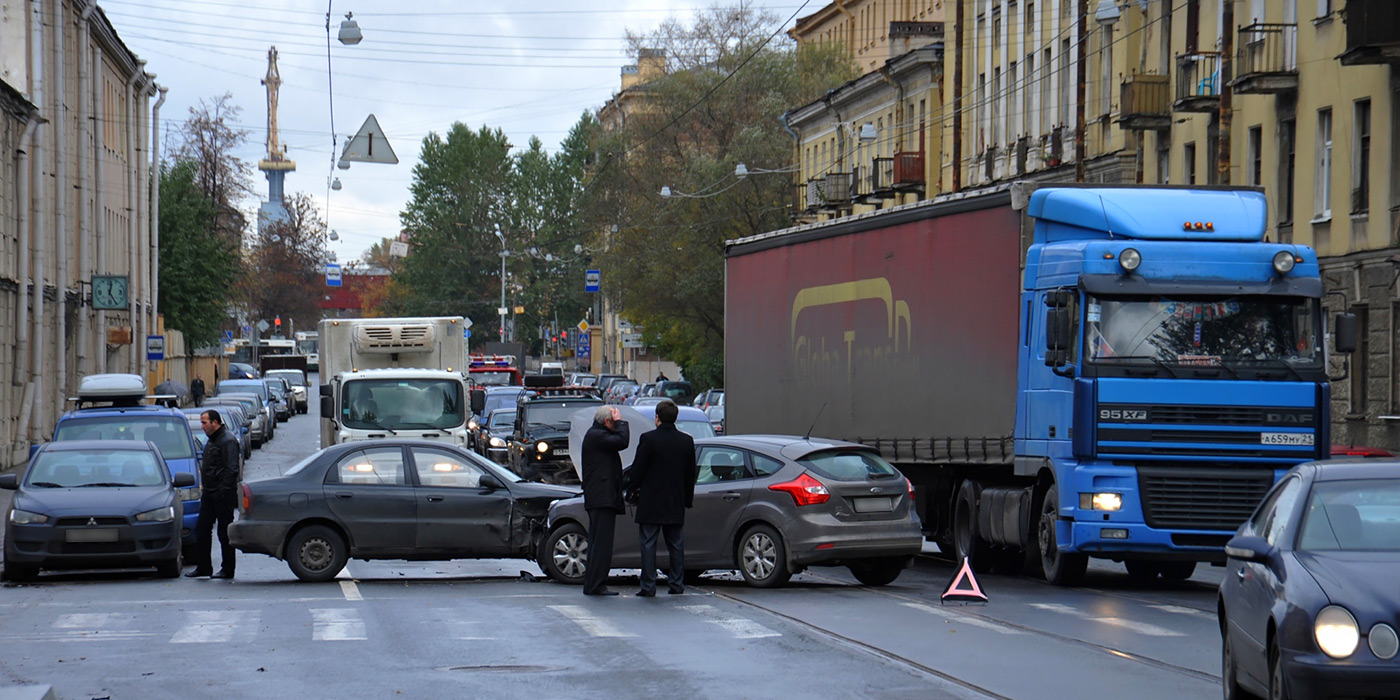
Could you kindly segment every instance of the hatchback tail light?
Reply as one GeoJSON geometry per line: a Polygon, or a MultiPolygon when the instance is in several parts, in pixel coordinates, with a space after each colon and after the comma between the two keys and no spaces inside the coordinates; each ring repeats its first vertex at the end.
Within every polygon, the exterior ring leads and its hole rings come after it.
{"type": "Polygon", "coordinates": [[[796,479],[791,481],[770,485],[769,490],[785,492],[790,494],[798,507],[823,504],[831,498],[828,489],[809,474],[805,472],[796,479]]]}
{"type": "Polygon", "coordinates": [[[245,516],[251,513],[252,501],[252,497],[251,490],[247,483],[240,483],[241,501],[241,508],[242,512],[245,516]]]}

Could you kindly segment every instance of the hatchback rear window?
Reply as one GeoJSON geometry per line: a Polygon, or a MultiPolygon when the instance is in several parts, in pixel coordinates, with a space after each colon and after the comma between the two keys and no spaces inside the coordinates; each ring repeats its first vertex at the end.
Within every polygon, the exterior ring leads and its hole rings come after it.
{"type": "Polygon", "coordinates": [[[193,459],[194,455],[191,433],[184,417],[139,415],[128,414],[119,416],[71,418],[61,421],[55,435],[55,441],[103,439],[121,439],[153,442],[165,459],[193,459]]]}
{"type": "Polygon", "coordinates": [[[798,462],[821,476],[840,481],[860,481],[871,479],[892,478],[898,476],[898,471],[876,453],[867,451],[828,451],[811,454],[798,462]]]}

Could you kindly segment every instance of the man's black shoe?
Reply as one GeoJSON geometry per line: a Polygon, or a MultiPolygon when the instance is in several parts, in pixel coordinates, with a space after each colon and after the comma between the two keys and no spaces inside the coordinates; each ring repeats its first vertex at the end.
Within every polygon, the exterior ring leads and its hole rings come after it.
{"type": "Polygon", "coordinates": [[[668,594],[673,595],[679,595],[684,594],[684,589],[668,588],[668,594]]]}
{"type": "Polygon", "coordinates": [[[585,591],[584,595],[595,596],[615,596],[620,594],[617,591],[609,589],[604,589],[597,591],[593,592],[589,592],[585,591]]]}
{"type": "Polygon", "coordinates": [[[201,571],[196,569],[185,574],[185,577],[192,578],[202,578],[211,576],[211,572],[207,571],[201,571]]]}
{"type": "Polygon", "coordinates": [[[209,577],[215,579],[233,579],[234,575],[230,573],[220,570],[209,577]]]}
{"type": "Polygon", "coordinates": [[[640,597],[654,597],[656,594],[654,590],[652,591],[640,590],[635,593],[635,596],[640,597]]]}

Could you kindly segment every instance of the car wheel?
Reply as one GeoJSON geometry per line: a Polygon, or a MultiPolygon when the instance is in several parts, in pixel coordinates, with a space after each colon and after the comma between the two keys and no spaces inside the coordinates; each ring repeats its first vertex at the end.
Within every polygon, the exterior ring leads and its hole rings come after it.
{"type": "Polygon", "coordinates": [[[978,536],[976,525],[976,486],[973,482],[964,480],[959,488],[954,511],[954,524],[953,551],[955,562],[959,564],[965,559],[969,560],[975,572],[982,573],[989,572],[995,561],[991,547],[978,536]]]}
{"type": "Polygon", "coordinates": [[[1052,484],[1043,496],[1038,527],[1038,542],[1043,573],[1049,583],[1060,586],[1074,586],[1081,582],[1087,569],[1087,556],[1083,554],[1063,552],[1057,548],[1056,527],[1059,519],[1058,510],[1058,486],[1052,484]]]}
{"type": "Polygon", "coordinates": [[[1172,561],[1170,562],[1164,562],[1160,565],[1162,577],[1168,581],[1180,582],[1189,579],[1194,573],[1197,567],[1197,562],[1187,561],[1172,561]]]}
{"type": "Polygon", "coordinates": [[[792,574],[788,567],[784,545],[781,535],[770,526],[761,524],[754,526],[747,530],[739,542],[736,553],[736,560],[739,564],[741,574],[750,585],[759,588],[769,588],[781,586],[789,580],[792,574]]]}
{"type": "Polygon", "coordinates": [[[907,559],[903,558],[884,558],[863,561],[850,565],[849,568],[853,576],[863,585],[873,587],[885,586],[893,582],[898,577],[905,567],[907,559]]]}
{"type": "Polygon", "coordinates": [[[1287,689],[1286,678],[1283,671],[1281,656],[1277,641],[1273,640],[1270,644],[1269,651],[1269,700],[1288,700],[1291,696],[1287,689]]]}
{"type": "Polygon", "coordinates": [[[0,575],[5,581],[14,582],[23,582],[32,580],[38,576],[39,571],[39,567],[34,565],[14,563],[7,561],[4,564],[3,571],[0,575]]]}
{"type": "Polygon", "coordinates": [[[159,563],[156,568],[158,578],[178,578],[181,573],[183,563],[181,555],[177,554],[177,556],[164,562],[159,563]]]}
{"type": "Polygon", "coordinates": [[[544,541],[538,554],[538,565],[551,578],[561,583],[572,585],[582,585],[586,573],[588,548],[588,533],[579,523],[568,522],[553,529],[544,541]]]}
{"type": "Polygon", "coordinates": [[[1129,576],[1133,581],[1143,583],[1150,581],[1156,578],[1162,571],[1160,563],[1146,560],[1130,559],[1124,562],[1125,567],[1129,576]]]}
{"type": "Polygon", "coordinates": [[[1242,700],[1256,697],[1247,691],[1238,684],[1239,671],[1228,629],[1228,623],[1225,623],[1222,633],[1222,673],[1223,695],[1224,700],[1242,700]]]}
{"type": "Polygon", "coordinates": [[[295,532],[288,544],[286,554],[289,567],[300,580],[311,582],[323,582],[331,580],[344,568],[348,559],[348,547],[343,537],[328,527],[316,525],[303,528],[295,532]]]}
{"type": "Polygon", "coordinates": [[[255,439],[250,441],[251,447],[253,449],[260,449],[262,445],[262,440],[255,439]]]}

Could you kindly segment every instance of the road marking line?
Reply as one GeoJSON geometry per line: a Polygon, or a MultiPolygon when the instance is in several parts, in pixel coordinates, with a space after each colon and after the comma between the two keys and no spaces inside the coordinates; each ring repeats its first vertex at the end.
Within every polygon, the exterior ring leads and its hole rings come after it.
{"type": "Polygon", "coordinates": [[[1122,628],[1148,636],[1165,637],[1185,637],[1184,633],[1179,632],[1155,625],[1114,617],[1092,615],[1085,611],[1061,604],[1045,603],[1030,603],[1031,607],[1073,616],[1087,621],[1101,623],[1122,628]]]}
{"type": "Polygon", "coordinates": [[[313,617],[313,641],[344,641],[367,640],[364,622],[355,610],[340,608],[319,608],[310,610],[313,617]]]}
{"type": "Polygon", "coordinates": [[[1168,604],[1150,604],[1149,607],[1166,612],[1177,614],[1181,614],[1204,619],[1217,620],[1216,614],[1192,608],[1168,604]]]}
{"type": "Polygon", "coordinates": [[[347,601],[362,601],[363,599],[356,583],[351,580],[340,580],[339,584],[347,601]]]}
{"type": "Polygon", "coordinates": [[[65,633],[43,633],[26,636],[6,636],[5,640],[11,642],[56,642],[60,643],[116,641],[154,637],[155,633],[109,630],[85,630],[65,633]]]}
{"type": "Polygon", "coordinates": [[[172,636],[170,643],[216,643],[232,641],[236,636],[251,637],[251,630],[257,626],[259,612],[217,611],[189,611],[187,615],[188,623],[172,636]]]}
{"type": "Polygon", "coordinates": [[[983,619],[958,614],[935,607],[919,603],[903,602],[904,606],[946,619],[954,623],[963,624],[989,630],[1008,635],[1025,635],[1024,631],[983,619]]]}
{"type": "Polygon", "coordinates": [[[636,635],[623,632],[615,627],[610,623],[595,616],[582,606],[572,605],[556,605],[547,607],[568,618],[590,636],[599,637],[628,638],[636,635]]]}
{"type": "Polygon", "coordinates": [[[779,637],[783,635],[750,619],[729,616],[719,612],[713,605],[688,605],[679,607],[701,617],[731,633],[737,639],[751,639],[773,637],[779,637]]]}
{"type": "Polygon", "coordinates": [[[96,629],[111,626],[123,626],[131,622],[132,616],[118,613],[71,613],[58,616],[52,626],[61,629],[96,629]]]}

